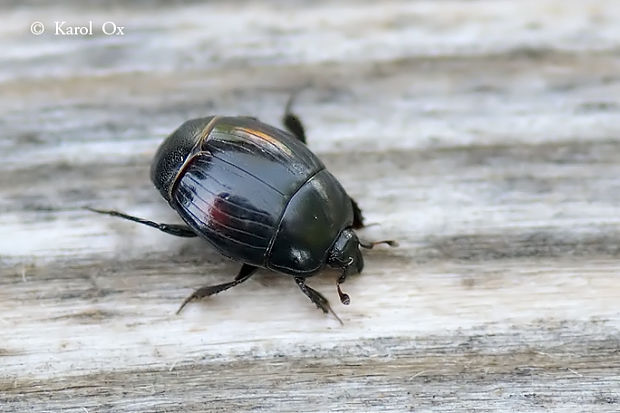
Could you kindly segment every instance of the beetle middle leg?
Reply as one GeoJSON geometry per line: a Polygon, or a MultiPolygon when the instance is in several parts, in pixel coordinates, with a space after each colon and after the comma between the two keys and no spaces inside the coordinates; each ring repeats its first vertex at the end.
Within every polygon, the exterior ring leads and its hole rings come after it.
{"type": "MultiPolygon", "coordinates": [[[[282,121],[287,130],[293,134],[297,139],[306,144],[306,138],[304,126],[298,116],[291,111],[291,108],[295,95],[294,93],[289,99],[286,105],[284,115],[282,121]]],[[[353,222],[353,228],[358,229],[364,227],[362,212],[355,200],[351,199],[354,217],[353,222]]]]}
{"type": "Polygon", "coordinates": [[[122,213],[114,210],[103,210],[87,207],[85,209],[101,214],[105,214],[118,217],[142,224],[158,229],[163,232],[180,237],[197,237],[197,234],[192,229],[185,225],[171,224],[158,223],[141,218],[122,213]]]}
{"type": "Polygon", "coordinates": [[[187,303],[193,300],[202,298],[213,295],[233,287],[249,279],[258,269],[258,267],[246,264],[243,264],[241,270],[232,282],[225,283],[211,286],[204,286],[196,290],[189,296],[185,299],[177,311],[176,314],[180,313],[187,303]]]}
{"type": "Polygon", "coordinates": [[[305,130],[301,121],[298,116],[291,112],[291,108],[295,95],[294,93],[289,99],[286,105],[285,109],[285,113],[283,117],[282,121],[287,130],[291,132],[296,138],[305,144],[306,140],[305,130]]]}
{"type": "Polygon", "coordinates": [[[326,314],[331,312],[338,321],[343,324],[342,320],[338,316],[333,310],[329,304],[329,302],[322,294],[315,290],[305,284],[305,279],[300,277],[296,277],[295,281],[303,293],[321,310],[326,314]]]}

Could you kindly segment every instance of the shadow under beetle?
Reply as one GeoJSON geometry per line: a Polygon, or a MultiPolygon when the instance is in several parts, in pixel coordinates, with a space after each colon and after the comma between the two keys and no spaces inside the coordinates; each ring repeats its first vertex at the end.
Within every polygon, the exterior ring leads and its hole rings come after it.
{"type": "Polygon", "coordinates": [[[342,271],[336,285],[342,304],[349,304],[351,298],[339,288],[348,275],[362,271],[364,263],[359,247],[370,248],[379,243],[395,246],[395,241],[360,242],[354,230],[364,226],[360,209],[335,178],[306,146],[305,133],[301,122],[290,110],[289,100],[283,120],[288,132],[263,123],[252,117],[233,117],[211,116],[187,121],[165,139],[158,149],[151,166],[151,179],[158,190],[187,225],[157,223],[116,211],[87,208],[92,211],[119,217],[150,226],[178,237],[203,237],[222,254],[244,264],[233,281],[217,285],[200,287],[184,300],[176,314],[190,301],[216,294],[246,281],[261,267],[291,275],[303,293],[325,313],[331,312],[341,322],[323,295],[306,285],[306,278],[319,273],[326,265],[342,271]]]}

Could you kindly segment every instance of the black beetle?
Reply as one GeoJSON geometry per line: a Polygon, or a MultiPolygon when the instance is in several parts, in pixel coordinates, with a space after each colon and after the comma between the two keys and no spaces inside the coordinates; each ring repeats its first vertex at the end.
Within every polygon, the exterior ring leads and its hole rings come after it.
{"type": "Polygon", "coordinates": [[[379,243],[395,245],[395,241],[360,242],[353,229],[363,228],[363,217],[355,201],[349,197],[341,185],[322,163],[305,145],[305,133],[301,121],[289,110],[290,100],[283,121],[290,133],[261,122],[251,117],[231,117],[211,116],[187,121],[165,139],[158,149],[151,166],[151,180],[173,209],[177,211],[187,225],[161,224],[115,211],[87,208],[92,211],[120,217],[153,227],[170,234],[183,237],[203,237],[223,255],[244,264],[233,282],[199,288],[182,303],[177,313],[190,301],[215,294],[244,282],[260,267],[291,275],[303,293],[325,313],[330,311],[337,317],[322,294],[306,285],[306,278],[319,272],[327,265],[342,271],[337,283],[341,303],[350,303],[349,296],[340,290],[340,285],[349,274],[362,272],[364,263],[359,247],[370,248],[379,243]]]}

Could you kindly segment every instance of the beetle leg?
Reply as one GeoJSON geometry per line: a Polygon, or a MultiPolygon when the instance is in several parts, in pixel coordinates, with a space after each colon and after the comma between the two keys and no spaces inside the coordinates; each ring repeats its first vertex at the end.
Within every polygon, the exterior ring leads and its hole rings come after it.
{"type": "Polygon", "coordinates": [[[329,304],[328,300],[320,293],[305,284],[305,279],[300,277],[296,277],[295,281],[303,293],[321,310],[326,314],[331,312],[338,321],[343,324],[342,320],[338,316],[333,310],[329,304]]]}
{"type": "Polygon", "coordinates": [[[364,227],[364,219],[361,210],[358,205],[356,201],[351,198],[350,199],[352,204],[353,212],[353,223],[352,228],[357,229],[364,227]]]}
{"type": "Polygon", "coordinates": [[[285,112],[282,120],[285,127],[299,140],[305,144],[306,140],[305,131],[303,125],[297,115],[291,112],[291,108],[295,95],[294,93],[289,99],[286,105],[285,112]]]}
{"type": "Polygon", "coordinates": [[[158,223],[126,214],[113,210],[102,210],[86,207],[86,209],[96,213],[105,214],[118,217],[142,224],[158,229],[163,232],[180,237],[196,237],[197,235],[192,229],[185,225],[171,224],[158,223]]]}
{"type": "Polygon", "coordinates": [[[258,269],[258,267],[246,264],[243,264],[239,273],[232,282],[225,283],[211,286],[204,286],[196,290],[189,296],[185,299],[175,314],[179,314],[186,304],[193,300],[202,298],[222,292],[243,282],[250,278],[258,269]]]}

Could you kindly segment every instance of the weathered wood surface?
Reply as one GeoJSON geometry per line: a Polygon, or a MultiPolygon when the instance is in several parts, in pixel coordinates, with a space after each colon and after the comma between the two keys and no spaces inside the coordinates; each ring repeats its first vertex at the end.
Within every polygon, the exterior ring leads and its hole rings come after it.
{"type": "Polygon", "coordinates": [[[620,3],[613,1],[492,1],[340,2],[338,6],[311,2],[220,2],[190,6],[101,5],[75,2],[53,8],[32,4],[2,6],[0,88],[0,411],[345,411],[455,411],[620,411],[620,117],[620,3]],[[360,232],[365,239],[396,238],[401,248],[367,251],[365,272],[344,284],[353,301],[347,308],[338,303],[332,272],[309,282],[329,297],[345,326],[318,312],[287,278],[263,272],[242,286],[174,313],[181,301],[196,286],[228,280],[238,268],[199,241],[175,239],[147,228],[82,210],[85,205],[112,208],[166,222],[178,220],[148,181],[149,162],[160,140],[186,119],[213,113],[251,114],[276,124],[289,94],[306,85],[294,106],[307,125],[310,145],[362,206],[369,222],[381,223],[360,232]],[[54,19],[76,24],[112,22],[125,27],[125,36],[62,37],[51,34],[54,19]],[[29,33],[30,24],[40,19],[49,29],[38,38],[29,33]]]}

